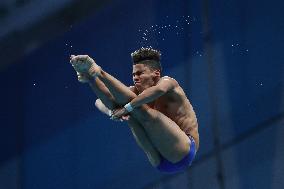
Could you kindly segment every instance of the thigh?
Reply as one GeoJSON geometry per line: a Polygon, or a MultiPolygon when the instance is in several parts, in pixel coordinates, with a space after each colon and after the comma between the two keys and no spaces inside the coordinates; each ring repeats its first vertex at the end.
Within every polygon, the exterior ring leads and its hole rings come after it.
{"type": "Polygon", "coordinates": [[[139,146],[140,146],[147,156],[151,164],[155,167],[159,165],[160,161],[160,154],[151,142],[144,129],[139,123],[138,121],[133,118],[130,117],[128,121],[127,122],[136,141],[139,146]]]}
{"type": "Polygon", "coordinates": [[[163,157],[170,161],[174,163],[182,159],[188,153],[190,149],[190,145],[188,136],[184,133],[176,123],[166,116],[160,112],[156,110],[149,108],[145,109],[141,108],[132,114],[133,116],[138,119],[138,120],[145,130],[151,141],[163,157]]]}

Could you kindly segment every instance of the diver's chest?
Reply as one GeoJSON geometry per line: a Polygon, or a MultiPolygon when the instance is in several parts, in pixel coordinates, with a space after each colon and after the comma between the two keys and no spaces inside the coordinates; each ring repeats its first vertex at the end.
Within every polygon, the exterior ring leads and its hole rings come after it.
{"type": "Polygon", "coordinates": [[[154,104],[154,109],[155,109],[162,112],[171,112],[171,113],[177,110],[178,106],[178,105],[173,99],[166,97],[161,97],[157,99],[154,104]]]}

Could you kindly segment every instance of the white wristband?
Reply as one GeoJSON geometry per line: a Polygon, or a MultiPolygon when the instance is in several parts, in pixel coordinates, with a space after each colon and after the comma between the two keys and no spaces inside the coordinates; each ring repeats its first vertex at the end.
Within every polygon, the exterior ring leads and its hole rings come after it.
{"type": "Polygon", "coordinates": [[[123,107],[129,112],[133,111],[134,108],[131,106],[130,102],[128,103],[123,107]]]}

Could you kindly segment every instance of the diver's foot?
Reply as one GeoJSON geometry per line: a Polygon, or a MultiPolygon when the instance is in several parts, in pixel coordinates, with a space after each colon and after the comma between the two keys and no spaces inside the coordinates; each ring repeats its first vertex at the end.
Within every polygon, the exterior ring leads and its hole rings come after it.
{"type": "Polygon", "coordinates": [[[95,76],[99,76],[101,73],[101,69],[95,62],[92,58],[87,55],[80,55],[74,56],[76,55],[71,55],[70,59],[70,63],[71,63],[73,67],[76,71],[77,72],[81,74],[88,74],[93,77],[95,76]]]}
{"type": "Polygon", "coordinates": [[[94,62],[94,64],[92,64],[92,65],[88,71],[89,76],[93,77],[97,77],[101,75],[101,71],[102,71],[101,67],[99,66],[94,62]]]}
{"type": "Polygon", "coordinates": [[[89,76],[83,73],[81,73],[77,72],[77,77],[79,82],[84,83],[88,83],[90,80],[89,76]]]}

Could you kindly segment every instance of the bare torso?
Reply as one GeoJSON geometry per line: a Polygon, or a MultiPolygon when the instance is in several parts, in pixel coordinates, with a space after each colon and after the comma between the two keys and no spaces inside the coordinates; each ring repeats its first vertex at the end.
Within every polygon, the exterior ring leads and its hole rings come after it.
{"type": "MultiPolygon", "coordinates": [[[[150,107],[155,109],[159,111],[174,121],[181,129],[183,131],[188,135],[191,135],[194,139],[195,140],[197,149],[199,148],[199,141],[198,124],[195,112],[194,111],[192,106],[183,90],[175,80],[174,81],[176,84],[174,89],[168,92],[151,103],[147,105],[151,106],[150,107]]],[[[174,79],[170,78],[168,78],[172,80],[174,79]]]]}

